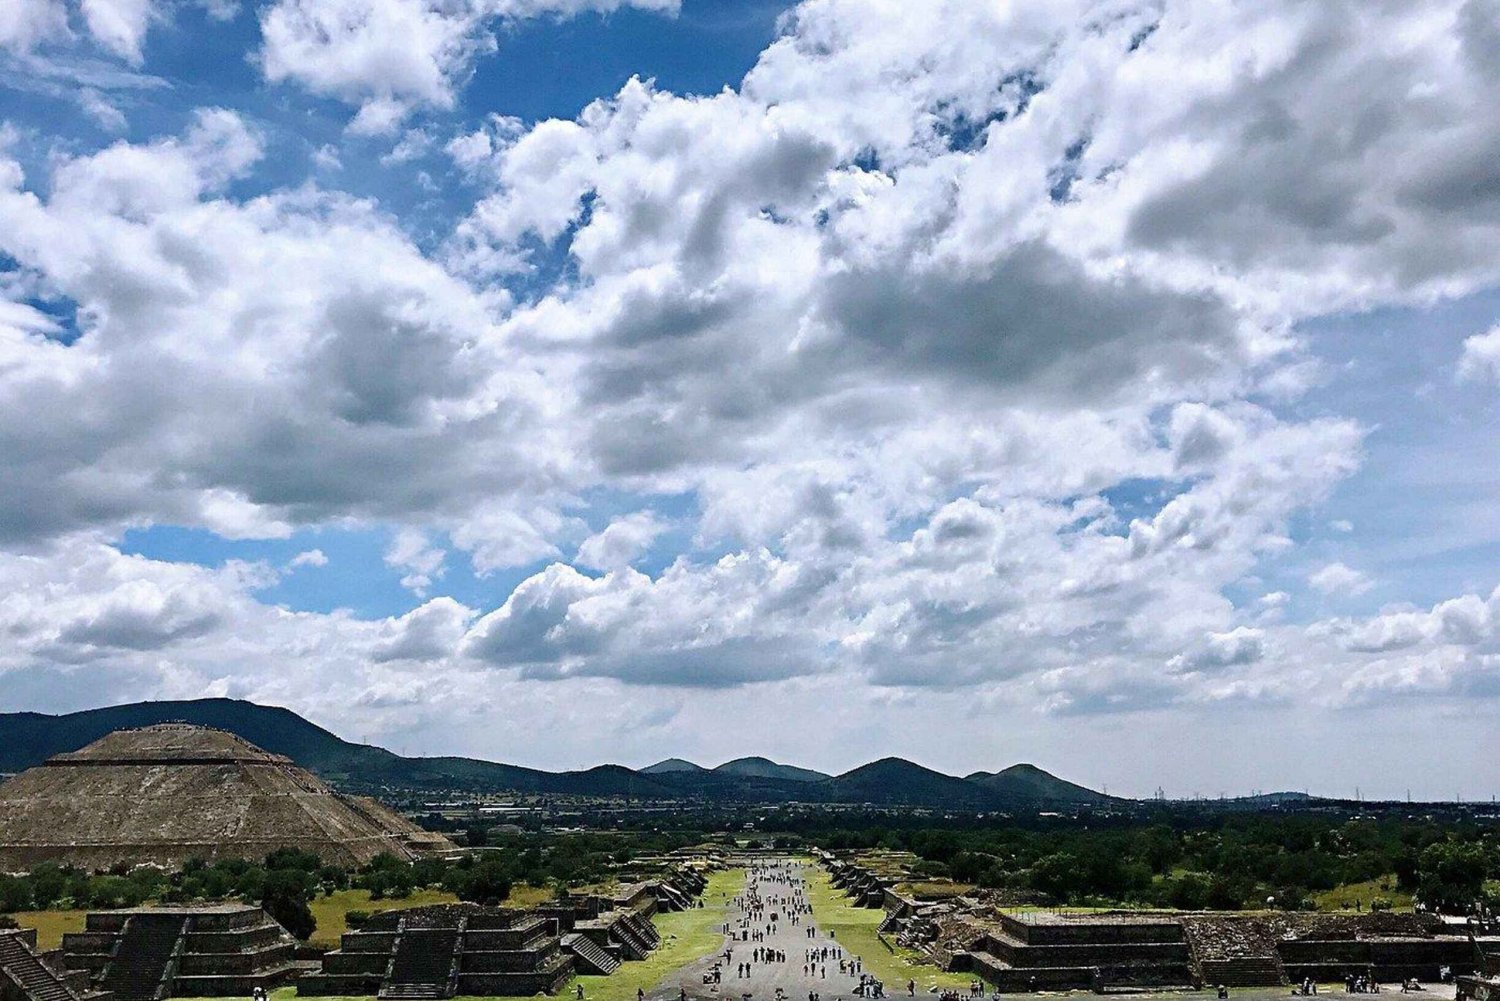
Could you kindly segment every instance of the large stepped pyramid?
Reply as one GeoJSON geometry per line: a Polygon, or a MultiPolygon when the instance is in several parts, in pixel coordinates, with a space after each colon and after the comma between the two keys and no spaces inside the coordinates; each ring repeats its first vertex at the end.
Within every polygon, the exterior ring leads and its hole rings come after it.
{"type": "Polygon", "coordinates": [[[376,802],[340,796],[311,773],[228,732],[184,724],[163,724],[112,733],[79,750],[61,754],[0,784],[0,871],[26,871],[45,861],[96,869],[147,864],[178,868],[191,858],[262,858],[279,847],[315,853],[326,862],[346,866],[364,865],[383,852],[410,861],[429,853],[456,850],[443,838],[423,831],[376,802]]]}

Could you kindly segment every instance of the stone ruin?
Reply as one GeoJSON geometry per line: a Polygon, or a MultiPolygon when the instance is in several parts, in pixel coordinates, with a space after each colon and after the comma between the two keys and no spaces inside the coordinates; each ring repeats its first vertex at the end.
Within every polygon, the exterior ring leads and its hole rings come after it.
{"type": "Polygon", "coordinates": [[[363,927],[343,934],[340,949],[324,954],[321,971],[301,977],[297,993],[309,996],[375,996],[388,999],[432,999],[459,996],[524,996],[556,992],[574,972],[574,955],[563,951],[553,922],[539,912],[465,904],[413,908],[376,914],[363,927]]]}
{"type": "Polygon", "coordinates": [[[1185,987],[1223,984],[1229,987],[1277,987],[1311,978],[1318,982],[1339,981],[1350,975],[1372,974],[1378,982],[1435,981],[1443,968],[1460,975],[1479,967],[1484,950],[1500,948],[1500,940],[1456,934],[1438,920],[1414,915],[1376,914],[1372,915],[1136,912],[1073,914],[1040,911],[1028,913],[951,914],[937,920],[937,933],[928,945],[929,955],[948,969],[975,973],[1004,992],[1035,989],[1185,987]]]}
{"type": "Polygon", "coordinates": [[[96,989],[86,972],[68,970],[63,964],[59,953],[43,953],[38,947],[35,929],[0,929],[0,1001],[114,1001],[111,994],[96,989]]]}
{"type": "Polygon", "coordinates": [[[61,952],[62,963],[72,976],[81,976],[96,991],[109,994],[115,1001],[162,1001],[167,998],[249,996],[256,987],[272,990],[296,977],[295,940],[259,907],[237,904],[184,907],[160,907],[90,913],[83,932],[64,934],[61,952]]]}
{"type": "MultiPolygon", "coordinates": [[[[914,858],[903,853],[822,853],[820,857],[836,884],[860,905],[886,909],[880,933],[922,953],[939,968],[976,974],[1002,992],[1035,990],[1184,987],[1221,984],[1231,987],[1275,987],[1304,980],[1337,981],[1348,975],[1373,974],[1379,981],[1435,980],[1443,968],[1461,976],[1481,967],[1486,954],[1500,952],[1500,940],[1457,932],[1434,917],[1385,913],[1363,914],[1143,912],[1072,914],[1049,911],[1042,902],[973,889],[924,900],[906,891],[914,858]]],[[[1500,991],[1489,991],[1488,1001],[1500,1001],[1500,991]]]]}
{"type": "Polygon", "coordinates": [[[1500,950],[1485,949],[1481,961],[1480,968],[1470,975],[1457,977],[1455,1001],[1500,1001],[1500,950]]]}
{"type": "Polygon", "coordinates": [[[275,849],[291,848],[314,853],[326,862],[355,868],[385,852],[409,862],[430,853],[457,850],[447,839],[424,831],[374,800],[340,796],[313,774],[230,733],[189,724],[164,724],[139,729],[116,731],[78,751],[61,754],[0,784],[0,871],[26,871],[45,861],[96,870],[149,863],[175,869],[194,857],[210,860],[227,857],[261,859],[275,849]]]}
{"type": "Polygon", "coordinates": [[[526,910],[463,904],[392,910],[374,916],[362,927],[343,934],[340,948],[323,956],[321,969],[298,981],[299,994],[311,996],[374,996],[401,1001],[468,996],[524,996],[557,991],[573,973],[610,975],[626,961],[645,959],[661,942],[651,917],[659,910],[693,908],[707,881],[693,868],[654,869],[652,879],[623,884],[606,893],[569,895],[526,910]]]}
{"type": "Polygon", "coordinates": [[[651,919],[658,909],[658,897],[652,892],[650,884],[636,883],[621,888],[608,896],[598,895],[572,901],[565,905],[542,909],[558,921],[558,929],[569,937],[570,942],[576,949],[580,939],[594,944],[601,951],[620,962],[644,959],[659,945],[660,938],[651,919]]]}

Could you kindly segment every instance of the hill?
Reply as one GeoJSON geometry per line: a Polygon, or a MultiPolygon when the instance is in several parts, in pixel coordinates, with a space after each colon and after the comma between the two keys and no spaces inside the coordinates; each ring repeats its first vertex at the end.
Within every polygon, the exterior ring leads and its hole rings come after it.
{"type": "Polygon", "coordinates": [[[641,774],[652,775],[678,773],[701,773],[709,770],[692,762],[676,757],[663,760],[639,770],[641,774]]]}
{"type": "Polygon", "coordinates": [[[935,771],[898,757],[887,757],[851,770],[822,783],[831,793],[830,799],[841,802],[924,805],[981,808],[990,805],[995,798],[979,785],[935,771]]]}
{"type": "Polygon", "coordinates": [[[763,757],[754,756],[735,759],[717,766],[713,771],[720,774],[801,782],[814,782],[827,780],[831,777],[825,773],[799,767],[779,764],[763,757]]]}
{"type": "Polygon", "coordinates": [[[996,773],[977,772],[965,777],[965,781],[975,784],[1002,798],[1013,801],[1033,800],[1042,803],[1067,804],[1101,804],[1109,801],[1110,797],[1098,792],[1059,778],[1029,763],[1020,763],[996,773]]]}

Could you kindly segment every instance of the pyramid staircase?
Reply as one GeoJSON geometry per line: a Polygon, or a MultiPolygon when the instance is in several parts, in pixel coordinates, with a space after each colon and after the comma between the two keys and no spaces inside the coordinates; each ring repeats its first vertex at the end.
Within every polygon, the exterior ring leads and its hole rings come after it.
{"type": "Polygon", "coordinates": [[[62,978],[27,947],[19,935],[0,933],[0,976],[8,980],[19,989],[22,996],[32,1001],[78,1001],[77,997],[62,978]]]}
{"type": "Polygon", "coordinates": [[[1267,922],[1256,918],[1228,920],[1216,914],[1188,915],[1182,919],[1184,935],[1191,948],[1198,980],[1205,988],[1220,985],[1232,988],[1280,987],[1289,984],[1286,970],[1277,949],[1277,939],[1267,922]]]}
{"type": "Polygon", "coordinates": [[[452,927],[420,928],[406,927],[402,933],[396,947],[387,978],[378,995],[381,999],[398,999],[402,1001],[426,1001],[450,996],[451,982],[455,974],[455,958],[462,944],[462,929],[452,927]]]}
{"type": "Polygon", "coordinates": [[[651,952],[653,946],[641,933],[632,920],[633,915],[623,914],[614,922],[610,930],[612,936],[619,945],[624,958],[635,960],[645,959],[651,952]]]}
{"type": "Polygon", "coordinates": [[[158,1001],[170,995],[173,962],[188,921],[180,915],[156,915],[140,913],[130,917],[100,980],[100,987],[112,993],[118,1001],[158,1001]]]}
{"type": "Polygon", "coordinates": [[[562,936],[561,941],[562,948],[573,955],[580,972],[602,975],[612,974],[622,966],[621,960],[611,954],[592,940],[583,935],[575,933],[569,933],[562,936]]]}
{"type": "Polygon", "coordinates": [[[1232,988],[1277,987],[1288,983],[1284,968],[1278,957],[1274,953],[1268,956],[1245,956],[1223,959],[1200,961],[1201,978],[1205,986],[1223,985],[1232,988]]]}
{"type": "Polygon", "coordinates": [[[661,941],[661,936],[654,923],[649,916],[641,912],[628,912],[627,918],[633,929],[648,945],[653,950],[659,946],[661,941]]]}

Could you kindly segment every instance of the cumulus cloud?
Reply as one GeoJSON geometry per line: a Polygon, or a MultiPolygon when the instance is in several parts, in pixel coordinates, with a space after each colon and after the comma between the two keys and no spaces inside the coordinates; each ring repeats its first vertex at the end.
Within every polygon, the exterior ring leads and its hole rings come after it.
{"type": "Polygon", "coordinates": [[[1241,626],[1223,633],[1210,633],[1199,647],[1191,653],[1174,659],[1172,666],[1197,670],[1216,670],[1247,665],[1261,660],[1265,652],[1265,635],[1264,630],[1241,626]]]}
{"type": "Polygon", "coordinates": [[[317,567],[328,566],[329,560],[322,550],[317,548],[297,553],[288,563],[289,568],[294,569],[306,566],[317,567]]]}
{"type": "Polygon", "coordinates": [[[406,528],[397,532],[383,556],[386,565],[405,572],[400,583],[419,595],[425,595],[435,579],[443,575],[446,556],[444,550],[430,544],[425,534],[418,530],[406,528]]]}
{"type": "Polygon", "coordinates": [[[371,656],[378,663],[394,661],[438,661],[453,656],[474,613],[468,608],[448,597],[432,598],[412,611],[383,623],[380,637],[375,643],[371,656]]]}
{"type": "Polygon", "coordinates": [[[1500,384],[1500,325],[1484,333],[1471,336],[1464,341],[1458,370],[1459,378],[1473,381],[1500,384]]]}
{"type": "Polygon", "coordinates": [[[670,527],[650,511],[638,511],[614,519],[602,530],[590,536],[579,545],[574,562],[582,566],[603,570],[615,570],[629,565],[646,553],[655,539],[670,527]]]}
{"type": "MultiPolygon", "coordinates": [[[[185,134],[142,145],[121,143],[57,164],[45,196],[29,189],[17,164],[0,171],[0,247],[45,297],[75,306],[82,335],[70,344],[49,336],[31,307],[9,306],[35,333],[7,343],[11,362],[0,373],[0,405],[12,413],[51,413],[43,435],[25,421],[6,421],[0,536],[16,540],[61,534],[82,527],[144,519],[202,525],[232,537],[285,537],[291,526],[350,516],[380,518],[418,510],[427,518],[465,493],[453,513],[506,498],[523,485],[545,496],[563,468],[552,432],[530,424],[543,397],[541,375],[500,366],[490,335],[495,304],[427,259],[373,205],[305,189],[239,203],[224,196],[223,187],[252,167],[263,150],[257,133],[231,112],[208,110],[185,134]]],[[[466,536],[475,547],[487,540],[480,526],[466,536]]]]}
{"type": "Polygon", "coordinates": [[[446,4],[423,0],[274,0],[259,13],[263,43],[259,58],[263,74],[272,82],[295,81],[316,94],[332,96],[360,107],[350,128],[360,133],[384,133],[392,130],[416,106],[451,107],[456,91],[478,55],[495,50],[494,23],[545,16],[568,17],[587,12],[605,13],[626,6],[675,14],[679,0],[458,0],[446,4]]]}
{"type": "Polygon", "coordinates": [[[67,8],[61,0],[16,0],[0,6],[0,46],[15,52],[27,52],[43,40],[66,37],[68,33],[67,8]]]}
{"type": "Polygon", "coordinates": [[[163,16],[158,0],[10,0],[0,8],[0,47],[25,54],[43,42],[66,41],[74,37],[69,23],[70,15],[75,16],[90,39],[104,50],[132,64],[139,64],[142,59],[142,45],[151,23],[163,16]]]}
{"type": "Polygon", "coordinates": [[[1308,575],[1308,583],[1319,592],[1331,596],[1355,596],[1368,591],[1374,584],[1367,575],[1338,561],[1323,566],[1308,575]]]}

